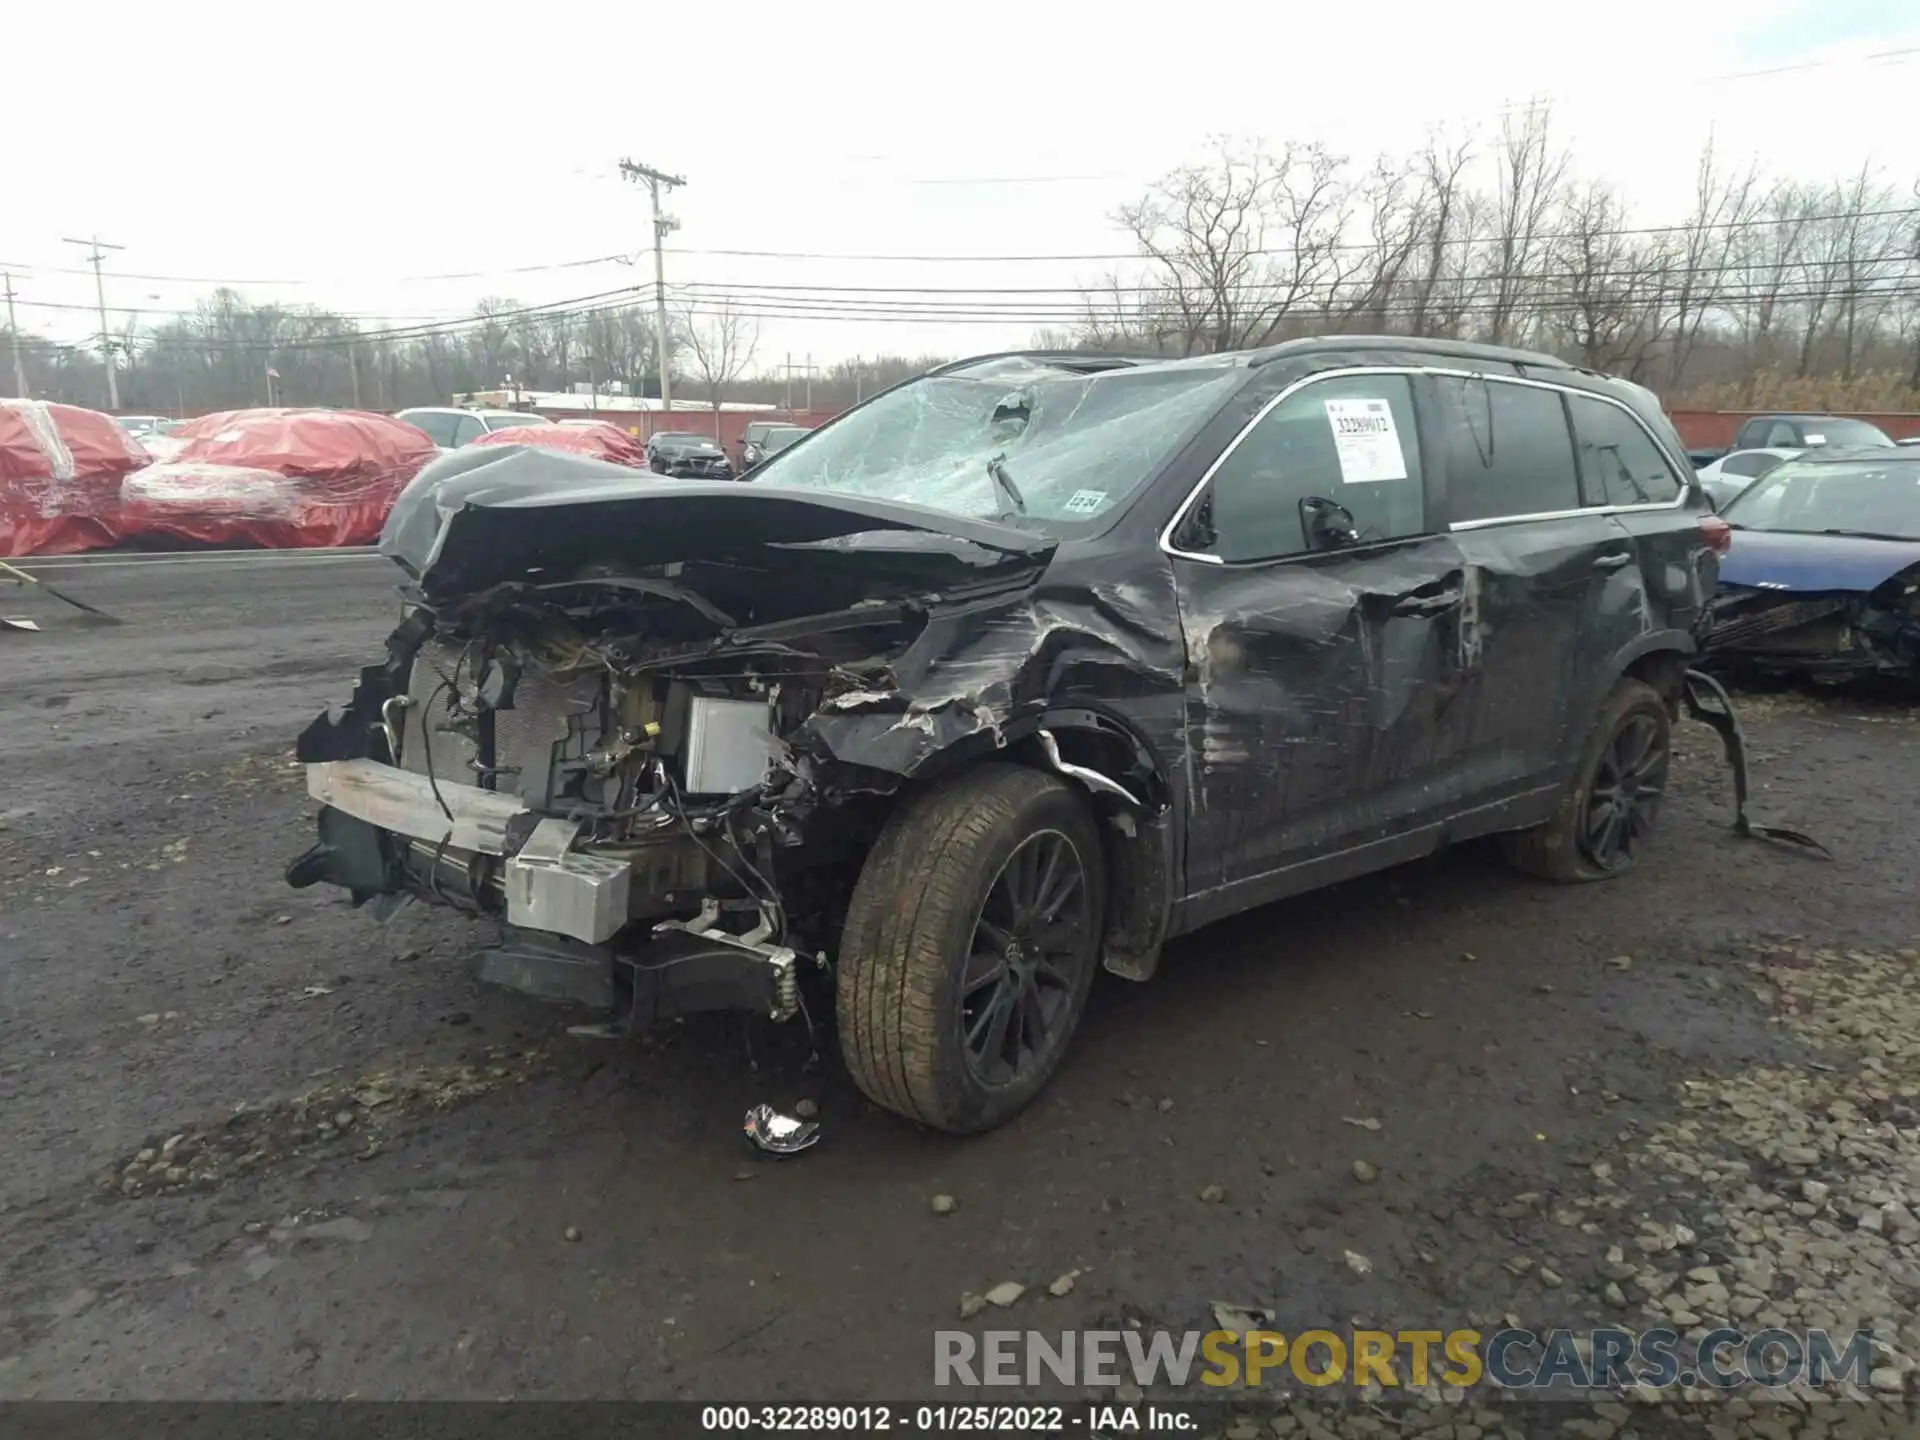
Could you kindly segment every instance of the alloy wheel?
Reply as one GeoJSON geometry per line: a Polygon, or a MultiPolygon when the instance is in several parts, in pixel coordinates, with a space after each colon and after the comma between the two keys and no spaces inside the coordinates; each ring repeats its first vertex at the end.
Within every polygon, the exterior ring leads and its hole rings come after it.
{"type": "Polygon", "coordinates": [[[1045,1064],[1073,1027],[1077,996],[1093,954],[1093,920],[1085,862],[1071,839],[1057,830],[1042,830],[1028,837],[1013,851],[988,889],[973,930],[961,983],[960,1027],[965,1064],[981,1083],[998,1087],[1014,1083],[1045,1064]]]}

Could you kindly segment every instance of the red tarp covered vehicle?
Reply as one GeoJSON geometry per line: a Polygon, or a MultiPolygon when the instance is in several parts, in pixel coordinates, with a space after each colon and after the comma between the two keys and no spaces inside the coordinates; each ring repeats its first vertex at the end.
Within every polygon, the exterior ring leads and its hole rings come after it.
{"type": "Polygon", "coordinates": [[[255,409],[203,416],[174,434],[183,443],[174,457],[128,477],[121,487],[121,524],[124,533],[164,534],[210,544],[243,544],[274,548],[314,548],[371,543],[377,539],[393,501],[418,470],[439,453],[426,433],[391,417],[363,412],[302,409],[255,409]]]}
{"type": "Polygon", "coordinates": [[[594,422],[589,424],[544,424],[513,426],[489,432],[472,441],[470,445],[535,445],[558,449],[640,469],[648,469],[645,443],[609,422],[594,422]]]}
{"type": "Polygon", "coordinates": [[[119,538],[119,496],[123,477],[149,464],[149,454],[107,414],[61,404],[0,398],[0,556],[63,554],[111,545],[119,538]]]}

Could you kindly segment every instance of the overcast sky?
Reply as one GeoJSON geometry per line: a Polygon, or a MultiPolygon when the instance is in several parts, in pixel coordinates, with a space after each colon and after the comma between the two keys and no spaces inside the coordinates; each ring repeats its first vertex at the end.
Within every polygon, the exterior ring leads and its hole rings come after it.
{"type": "MultiPolygon", "coordinates": [[[[668,282],[838,286],[1071,287],[1110,267],[1099,260],[957,262],[726,255],[741,250],[836,256],[1101,256],[1125,249],[1110,212],[1220,133],[1322,142],[1355,158],[1419,148],[1432,125],[1497,131],[1502,107],[1545,97],[1581,173],[1614,179],[1649,224],[1682,216],[1698,149],[1710,132],[1729,159],[1762,156],[1769,173],[1827,180],[1871,160],[1906,191],[1920,173],[1920,6],[1888,0],[1615,0],[1601,9],[1501,0],[1369,4],[893,3],[447,5],[419,3],[88,5],[11,0],[5,24],[6,200],[0,204],[0,262],[13,267],[22,327],[73,340],[94,332],[92,280],[68,235],[110,240],[109,306],[157,311],[186,307],[219,280],[258,300],[309,301],[374,321],[462,315],[486,294],[537,304],[652,282],[651,260],[503,273],[641,250],[649,241],[645,194],[616,173],[622,155],[681,174],[668,282]]],[[[1027,342],[1031,322],[936,324],[780,319],[763,324],[758,361],[986,350],[1027,342]]]]}

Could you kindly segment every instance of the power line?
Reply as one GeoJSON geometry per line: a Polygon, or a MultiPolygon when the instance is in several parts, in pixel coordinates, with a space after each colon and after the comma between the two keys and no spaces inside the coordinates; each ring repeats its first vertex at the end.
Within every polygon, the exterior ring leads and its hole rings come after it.
{"type": "MultiPolygon", "coordinates": [[[[981,264],[1107,262],[1146,259],[1138,252],[973,255],[951,254],[894,254],[689,248],[669,252],[682,255],[863,262],[940,263],[981,264]]],[[[1878,210],[1850,211],[1827,214],[1755,217],[1733,221],[1592,230],[1584,233],[1591,238],[1640,237],[1710,231],[1757,229],[1784,226],[1920,215],[1920,206],[1878,210]]],[[[1422,248],[1467,246],[1485,243],[1485,236],[1459,236],[1424,242],[1422,248]]],[[[1365,252],[1378,248],[1371,242],[1343,242],[1316,248],[1334,252],[1365,252]]],[[[1275,247],[1236,252],[1249,255],[1274,256],[1295,254],[1295,247],[1275,247]]],[[[1558,232],[1545,232],[1533,238],[1547,242],[1558,232]]]]}
{"type": "MultiPolygon", "coordinates": [[[[436,281],[478,279],[507,275],[539,273],[596,266],[610,263],[633,264],[632,255],[622,252],[589,258],[488,270],[391,277],[391,283],[427,283],[436,281]]],[[[306,286],[330,283],[328,277],[244,279],[117,272],[118,278],[164,283],[203,284],[227,287],[246,285],[306,286]]],[[[10,262],[5,262],[10,268],[25,273],[59,274],[81,276],[92,274],[90,269],[10,262]]],[[[347,277],[332,277],[331,283],[339,283],[347,277]]]]}
{"type": "MultiPolygon", "coordinates": [[[[766,301],[815,295],[987,296],[1151,294],[1166,288],[1157,284],[1068,284],[1048,286],[834,285],[789,282],[697,281],[674,286],[675,293],[729,295],[766,301]]],[[[378,319],[380,327],[359,333],[365,338],[398,338],[541,314],[556,313],[644,288],[633,286],[557,301],[502,309],[479,315],[376,316],[318,309],[312,317],[355,323],[378,319]],[[396,319],[413,322],[396,327],[383,323],[396,319]]],[[[1789,259],[1730,260],[1690,271],[1692,276],[1709,280],[1732,274],[1802,274],[1814,271],[1841,271],[1862,264],[1858,256],[1809,256],[1789,259]]],[[[1480,273],[1472,278],[1483,282],[1570,279],[1590,284],[1645,281],[1658,272],[1638,267],[1585,271],[1543,270],[1480,273]]],[[[1724,230],[1785,224],[1920,216],[1920,206],[1726,222],[1697,228],[1724,230]]],[[[1607,236],[1682,233],[1694,228],[1682,226],[1609,231],[1547,232],[1533,238],[1542,245],[1607,236]]],[[[192,319],[205,314],[203,307],[190,310],[115,306],[114,314],[192,319]]],[[[72,312],[95,308],[67,302],[22,299],[18,303],[28,308],[72,312]]],[[[1488,244],[1487,236],[1442,237],[1441,244],[1458,247],[1488,244]]],[[[1377,252],[1380,247],[1369,244],[1322,248],[1327,254],[1335,250],[1377,252]]],[[[1151,258],[1132,253],[1124,258],[1143,264],[1151,258]]],[[[1275,255],[1290,252],[1272,250],[1252,253],[1275,255]]],[[[290,310],[288,319],[305,318],[290,310]]]]}
{"type": "MultiPolygon", "coordinates": [[[[686,312],[691,319],[743,313],[759,319],[836,323],[908,323],[922,325],[1075,325],[1107,318],[1119,324],[1135,317],[1126,308],[1098,303],[961,303],[802,299],[775,299],[741,308],[737,297],[724,296],[710,309],[695,299],[686,312]]],[[[170,352],[210,354],[347,350],[370,342],[403,344],[465,335],[499,321],[510,311],[429,328],[348,333],[314,337],[232,338],[205,336],[166,336],[159,342],[170,352]]],[[[1473,296],[1483,281],[1477,277],[1448,277],[1427,302],[1426,310],[1459,315],[1493,313],[1535,314],[1644,307],[1651,300],[1671,297],[1656,288],[1641,296],[1590,292],[1528,293],[1503,300],[1473,296]]],[[[1711,291],[1698,296],[1697,309],[1725,311],[1765,301],[1789,304],[1804,300],[1841,301],[1847,297],[1832,285],[1816,288],[1750,286],[1744,289],[1711,291]]],[[[1409,317],[1421,313],[1410,299],[1390,293],[1385,305],[1295,305],[1293,313],[1409,317]]],[[[1854,294],[1854,301],[1877,305],[1920,295],[1920,273],[1885,276],[1854,294]]],[[[632,305],[573,304],[571,308],[546,308],[536,313],[549,318],[616,318],[633,313],[632,305]]],[[[33,348],[74,350],[57,342],[28,340],[33,348]]],[[[1248,291],[1231,298],[1244,301],[1248,291]]]]}

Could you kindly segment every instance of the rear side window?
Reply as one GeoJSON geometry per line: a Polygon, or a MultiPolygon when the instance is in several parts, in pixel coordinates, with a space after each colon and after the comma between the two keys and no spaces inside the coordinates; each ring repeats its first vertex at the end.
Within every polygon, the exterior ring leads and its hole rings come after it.
{"type": "Polygon", "coordinates": [[[1336,376],[1304,386],[1267,413],[1225,458],[1213,475],[1209,495],[1215,554],[1228,561],[1260,560],[1302,553],[1309,549],[1299,502],[1314,496],[1347,508],[1364,542],[1421,534],[1425,527],[1425,501],[1410,384],[1404,375],[1336,376]]]}
{"type": "Polygon", "coordinates": [[[462,447],[470,443],[484,433],[484,426],[477,417],[469,415],[459,417],[454,428],[454,437],[452,444],[456,447],[462,447]]]}
{"type": "Polygon", "coordinates": [[[442,413],[426,412],[415,412],[400,417],[426,433],[436,446],[450,448],[454,445],[453,432],[458,417],[442,413]]]}
{"type": "Polygon", "coordinates": [[[1435,377],[1438,440],[1446,457],[1450,519],[1455,523],[1542,514],[1580,508],[1573,447],[1559,391],[1478,378],[1435,377]]]}
{"type": "Polygon", "coordinates": [[[1727,457],[1721,464],[1721,473],[1748,478],[1758,478],[1784,462],[1785,457],[1757,451],[1727,457]]]}
{"type": "Polygon", "coordinates": [[[1649,434],[1628,411],[1600,400],[1570,395],[1568,401],[1583,482],[1588,504],[1618,506],[1671,503],[1681,494],[1682,482],[1649,434]]]}

